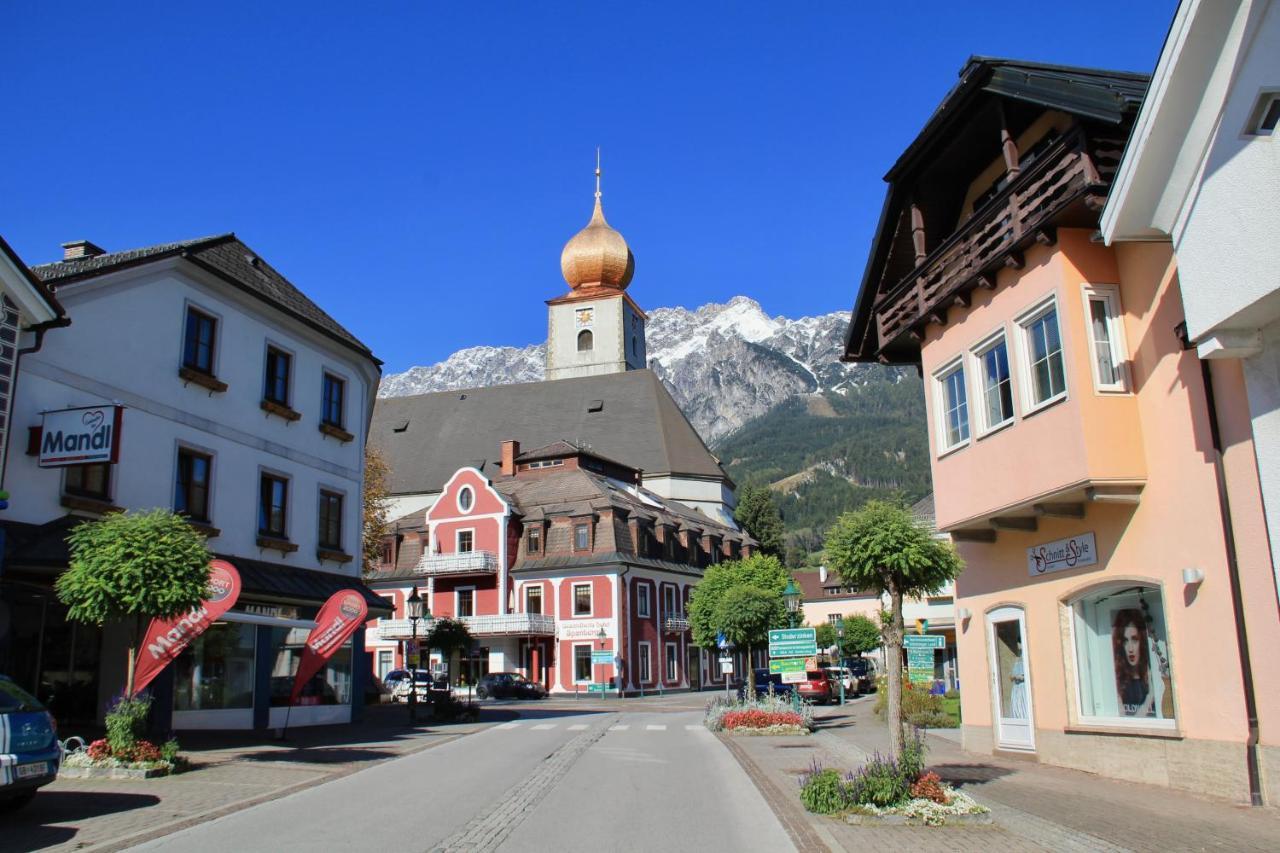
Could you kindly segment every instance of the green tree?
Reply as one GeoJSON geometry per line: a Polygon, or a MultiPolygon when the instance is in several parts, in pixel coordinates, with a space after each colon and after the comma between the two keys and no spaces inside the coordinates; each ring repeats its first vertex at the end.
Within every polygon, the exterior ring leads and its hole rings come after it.
{"type": "Polygon", "coordinates": [[[389,525],[388,512],[389,469],[381,453],[371,445],[367,445],[365,453],[363,500],[362,547],[362,571],[366,576],[377,569],[382,559],[383,538],[388,532],[389,525]]]}
{"type": "Polygon", "coordinates": [[[903,741],[902,715],[903,598],[935,592],[960,573],[963,564],[950,543],[936,539],[929,527],[917,521],[904,506],[871,500],[859,510],[843,514],[827,534],[826,545],[831,564],[844,583],[863,590],[872,590],[890,597],[890,618],[883,631],[888,665],[888,712],[891,756],[896,757],[901,753],[903,741]]]}
{"type": "Polygon", "coordinates": [[[208,593],[210,555],[203,535],[195,531],[183,518],[167,510],[156,509],[151,511],[113,513],[99,520],[80,524],[66,537],[70,548],[70,566],[56,581],[57,596],[68,608],[69,619],[100,626],[107,622],[125,622],[130,632],[125,695],[133,695],[137,652],[146,624],[153,618],[168,619],[185,613],[200,605],[208,593]]]}
{"type": "MultiPolygon", "coordinates": [[[[716,646],[718,634],[725,630],[720,623],[719,605],[732,589],[744,587],[753,587],[769,595],[770,613],[766,628],[780,628],[788,626],[788,614],[782,593],[790,579],[787,570],[776,557],[758,554],[747,558],[713,565],[707,568],[701,581],[694,587],[689,604],[688,615],[694,644],[711,650],[716,646]]],[[[754,675],[748,652],[747,674],[749,689],[754,690],[754,675]]]]}
{"type": "Polygon", "coordinates": [[[856,657],[874,650],[882,644],[882,633],[879,623],[859,613],[843,620],[844,635],[840,650],[842,657],[856,657]]]}
{"type": "MultiPolygon", "coordinates": [[[[427,648],[440,650],[446,667],[451,667],[452,654],[456,651],[460,651],[470,649],[473,643],[473,639],[466,625],[462,621],[446,618],[437,618],[424,641],[427,648]]],[[[450,675],[451,682],[454,675],[451,670],[450,675]]]]}
{"type": "Polygon", "coordinates": [[[759,542],[761,553],[781,558],[784,556],[784,527],[782,518],[772,490],[766,487],[747,487],[742,492],[734,513],[735,521],[751,536],[759,542]]]}
{"type": "Polygon", "coordinates": [[[753,648],[767,642],[767,632],[775,623],[778,593],[749,584],[729,588],[715,606],[713,617],[719,629],[734,646],[746,648],[748,664],[748,695],[754,695],[754,671],[749,664],[753,648]]]}
{"type": "Polygon", "coordinates": [[[815,630],[816,638],[816,644],[819,649],[826,649],[836,645],[837,639],[835,626],[828,622],[818,625],[815,630]]]}

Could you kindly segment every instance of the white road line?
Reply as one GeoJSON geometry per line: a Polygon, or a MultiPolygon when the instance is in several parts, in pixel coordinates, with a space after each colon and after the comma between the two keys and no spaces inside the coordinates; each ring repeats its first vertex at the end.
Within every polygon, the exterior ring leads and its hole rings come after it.
{"type": "Polygon", "coordinates": [[[582,731],[588,729],[588,724],[574,724],[567,727],[569,731],[582,731]]]}
{"type": "Polygon", "coordinates": [[[557,724],[547,723],[539,724],[532,726],[532,730],[539,731],[556,729],[557,724]]]}
{"type": "Polygon", "coordinates": [[[684,727],[686,731],[696,731],[705,727],[699,724],[688,724],[684,727]]]}
{"type": "Polygon", "coordinates": [[[646,726],[646,730],[651,731],[665,731],[668,727],[664,724],[650,724],[646,726]]]}
{"type": "Polygon", "coordinates": [[[520,723],[516,722],[506,722],[495,727],[498,729],[514,729],[520,727],[520,723]]]}
{"type": "Polygon", "coordinates": [[[629,724],[619,724],[613,726],[608,730],[613,731],[625,731],[629,730],[630,726],[629,724]]]}

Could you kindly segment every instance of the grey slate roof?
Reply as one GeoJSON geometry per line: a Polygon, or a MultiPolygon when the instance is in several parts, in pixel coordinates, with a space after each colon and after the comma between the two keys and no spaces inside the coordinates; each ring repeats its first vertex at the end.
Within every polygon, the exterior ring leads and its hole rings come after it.
{"type": "Polygon", "coordinates": [[[377,399],[369,439],[383,453],[390,470],[390,493],[403,494],[438,491],[462,463],[483,462],[482,474],[498,477],[500,445],[503,440],[518,440],[525,447],[538,448],[563,440],[585,447],[590,452],[641,470],[647,475],[668,473],[729,479],[656,375],[646,369],[614,374],[377,399]],[[601,411],[588,412],[589,402],[604,401],[601,411]]]}
{"type": "Polygon", "coordinates": [[[936,530],[936,521],[934,503],[934,495],[932,492],[910,507],[910,512],[915,519],[927,525],[932,529],[936,530]]]}
{"type": "Polygon", "coordinates": [[[318,306],[232,233],[217,235],[35,266],[32,272],[55,290],[61,286],[104,273],[134,267],[172,257],[179,256],[237,288],[256,297],[380,365],[369,348],[318,306]]]}
{"type": "Polygon", "coordinates": [[[54,296],[50,288],[36,276],[4,239],[0,236],[0,251],[9,258],[11,262],[56,315],[60,318],[65,317],[65,310],[54,296]]]}

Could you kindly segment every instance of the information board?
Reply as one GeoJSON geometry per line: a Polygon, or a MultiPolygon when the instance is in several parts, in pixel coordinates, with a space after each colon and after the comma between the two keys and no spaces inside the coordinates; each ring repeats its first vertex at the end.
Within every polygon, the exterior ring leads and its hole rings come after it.
{"type": "Polygon", "coordinates": [[[815,628],[799,628],[797,629],[782,629],[769,631],[769,657],[800,657],[817,655],[816,634],[815,628]]]}

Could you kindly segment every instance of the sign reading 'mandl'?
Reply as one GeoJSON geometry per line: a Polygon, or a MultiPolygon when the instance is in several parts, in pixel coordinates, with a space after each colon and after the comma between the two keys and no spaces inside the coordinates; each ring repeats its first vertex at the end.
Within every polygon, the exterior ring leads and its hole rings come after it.
{"type": "Polygon", "coordinates": [[[105,406],[76,408],[43,413],[38,462],[40,467],[54,467],[102,462],[118,463],[123,406],[105,406]]]}

